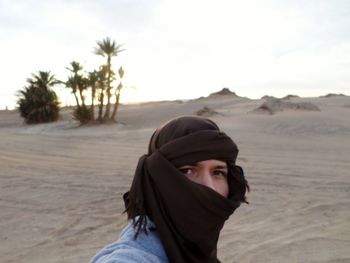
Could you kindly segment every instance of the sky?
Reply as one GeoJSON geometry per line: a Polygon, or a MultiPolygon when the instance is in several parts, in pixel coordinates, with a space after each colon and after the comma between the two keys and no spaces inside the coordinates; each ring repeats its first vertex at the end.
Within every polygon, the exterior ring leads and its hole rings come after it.
{"type": "MultiPolygon", "coordinates": [[[[66,68],[72,60],[78,61],[83,65],[86,72],[97,68],[105,62],[105,58],[93,54],[96,42],[109,37],[126,50],[113,59],[113,67],[118,68],[121,64],[125,70],[124,89],[121,96],[121,103],[155,100],[189,99],[207,95],[226,87],[240,95],[254,99],[267,95],[279,97],[291,94],[307,97],[324,95],[330,93],[342,93],[350,96],[350,1],[346,0],[198,0],[102,0],[98,1],[86,0],[0,0],[0,70],[1,74],[0,101],[0,109],[16,107],[16,93],[26,85],[26,79],[40,70],[52,72],[59,80],[66,80],[69,74],[66,68]]],[[[67,88],[60,86],[53,88],[58,94],[63,105],[72,103],[72,96],[67,88]]]]}

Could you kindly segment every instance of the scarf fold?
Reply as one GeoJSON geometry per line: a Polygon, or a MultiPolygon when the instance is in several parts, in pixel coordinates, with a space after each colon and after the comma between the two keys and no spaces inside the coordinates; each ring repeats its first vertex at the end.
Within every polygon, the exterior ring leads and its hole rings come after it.
{"type": "Polygon", "coordinates": [[[137,233],[141,230],[147,231],[143,227],[147,216],[154,222],[169,260],[174,263],[197,262],[207,263],[220,262],[217,258],[217,244],[220,232],[225,222],[243,200],[247,186],[242,169],[234,165],[238,152],[237,146],[226,134],[219,131],[215,124],[215,128],[189,132],[183,136],[171,136],[171,140],[163,140],[162,145],[157,146],[154,142],[160,134],[164,137],[164,132],[169,132],[169,129],[155,131],[158,135],[152,137],[150,144],[155,144],[149,153],[140,157],[130,191],[123,196],[129,218],[140,216],[134,224],[137,233]],[[225,198],[215,191],[207,187],[191,181],[178,170],[179,166],[209,159],[223,160],[228,163],[231,189],[229,198],[225,198]]]}

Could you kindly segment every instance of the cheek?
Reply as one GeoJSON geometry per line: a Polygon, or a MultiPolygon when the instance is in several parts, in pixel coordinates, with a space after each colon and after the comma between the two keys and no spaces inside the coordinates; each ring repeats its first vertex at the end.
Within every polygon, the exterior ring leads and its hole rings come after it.
{"type": "Polygon", "coordinates": [[[228,197],[229,192],[229,188],[227,180],[220,180],[216,182],[216,191],[220,194],[225,197],[228,197]]]}
{"type": "Polygon", "coordinates": [[[186,177],[190,180],[194,182],[198,183],[201,181],[197,178],[199,177],[197,176],[193,173],[189,174],[185,174],[186,177]]]}

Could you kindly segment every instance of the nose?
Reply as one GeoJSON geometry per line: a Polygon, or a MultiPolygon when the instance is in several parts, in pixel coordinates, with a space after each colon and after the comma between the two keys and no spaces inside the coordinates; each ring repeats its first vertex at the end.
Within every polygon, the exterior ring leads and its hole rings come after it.
{"type": "Polygon", "coordinates": [[[216,191],[214,184],[213,178],[212,177],[210,173],[210,171],[205,170],[201,170],[198,175],[197,179],[198,181],[196,182],[212,189],[216,191]]]}

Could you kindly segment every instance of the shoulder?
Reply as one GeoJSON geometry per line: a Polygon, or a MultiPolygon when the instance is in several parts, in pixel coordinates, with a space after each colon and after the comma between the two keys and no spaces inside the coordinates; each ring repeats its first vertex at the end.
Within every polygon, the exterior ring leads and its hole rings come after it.
{"type": "MultiPolygon", "coordinates": [[[[118,240],[104,247],[90,262],[91,263],[151,263],[167,263],[168,261],[161,242],[156,231],[149,230],[147,234],[141,232],[136,240],[134,240],[134,231],[131,221],[122,231],[118,240]]],[[[153,229],[154,226],[152,222],[148,222],[148,229],[153,229]]]]}

